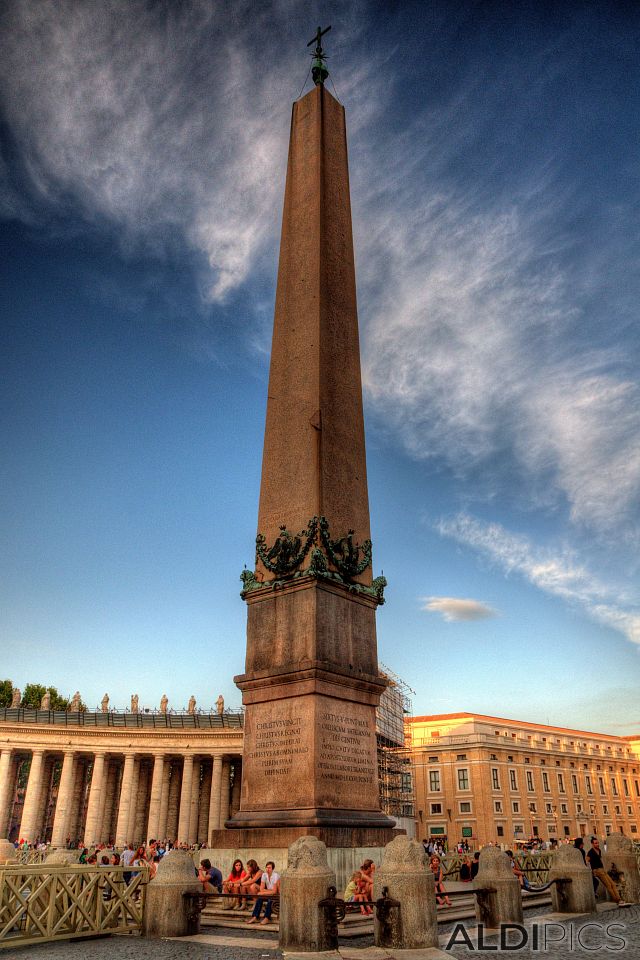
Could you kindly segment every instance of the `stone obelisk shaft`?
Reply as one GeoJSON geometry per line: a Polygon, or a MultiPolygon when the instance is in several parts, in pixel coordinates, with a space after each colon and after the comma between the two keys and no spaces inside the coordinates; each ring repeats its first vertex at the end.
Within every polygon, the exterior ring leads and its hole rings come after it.
{"type": "Polygon", "coordinates": [[[342,534],[353,528],[358,543],[370,537],[357,311],[345,118],[344,108],[320,85],[293,106],[275,311],[258,527],[269,543],[274,541],[282,523],[292,531],[302,530],[312,516],[327,516],[333,530],[342,534]]]}

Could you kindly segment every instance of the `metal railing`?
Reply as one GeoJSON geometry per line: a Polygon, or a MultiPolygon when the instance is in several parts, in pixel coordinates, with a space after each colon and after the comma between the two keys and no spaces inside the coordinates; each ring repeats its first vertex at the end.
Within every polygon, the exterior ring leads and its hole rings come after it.
{"type": "Polygon", "coordinates": [[[47,850],[42,850],[27,849],[23,850],[16,850],[15,861],[18,864],[25,865],[40,864],[44,862],[49,851],[47,850]]]}
{"type": "Polygon", "coordinates": [[[145,711],[137,713],[123,712],[54,711],[24,708],[0,708],[0,721],[39,724],[60,725],[74,727],[176,728],[211,728],[215,729],[228,728],[243,729],[244,716],[241,712],[209,713],[185,713],[145,711]]]}
{"type": "Polygon", "coordinates": [[[149,878],[148,867],[136,867],[128,885],[124,880],[124,872],[131,873],[131,868],[115,867],[75,866],[9,865],[0,867],[0,947],[19,946],[82,937],[102,936],[106,934],[131,933],[141,930],[146,889],[149,878]]]}
{"type": "MultiPolygon", "coordinates": [[[[536,886],[547,882],[549,869],[551,865],[552,854],[548,853],[516,855],[514,859],[531,884],[536,886]]],[[[444,878],[453,881],[458,881],[460,868],[465,855],[455,854],[449,854],[440,859],[444,878]]]]}

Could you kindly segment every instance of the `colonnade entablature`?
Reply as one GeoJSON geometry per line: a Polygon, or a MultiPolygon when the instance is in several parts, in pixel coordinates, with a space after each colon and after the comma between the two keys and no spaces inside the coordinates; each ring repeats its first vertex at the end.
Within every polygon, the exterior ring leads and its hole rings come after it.
{"type": "Polygon", "coordinates": [[[79,723],[56,722],[39,711],[6,711],[20,716],[0,720],[0,837],[49,842],[55,847],[82,842],[87,846],[112,841],[119,845],[141,843],[153,837],[188,843],[208,843],[212,831],[223,827],[225,820],[238,809],[241,779],[243,731],[241,714],[180,718],[177,723],[131,723],[131,713],[120,724],[118,715],[110,714],[111,724],[93,723],[89,714],[79,723]]]}

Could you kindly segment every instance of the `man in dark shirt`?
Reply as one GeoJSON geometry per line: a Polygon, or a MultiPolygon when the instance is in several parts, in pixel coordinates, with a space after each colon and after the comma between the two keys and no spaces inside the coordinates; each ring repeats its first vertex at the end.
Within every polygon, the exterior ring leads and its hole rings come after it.
{"type": "Polygon", "coordinates": [[[604,869],[599,842],[596,837],[591,837],[591,847],[586,855],[586,859],[592,871],[594,877],[603,884],[614,902],[618,905],[625,905],[621,898],[618,890],[612,879],[604,869]]]}
{"type": "Polygon", "coordinates": [[[474,854],[474,858],[471,867],[471,880],[474,880],[478,872],[479,866],[479,862],[480,852],[476,851],[474,854]]]}
{"type": "Polygon", "coordinates": [[[210,860],[207,858],[201,861],[201,866],[198,872],[198,878],[203,884],[203,888],[204,892],[215,892],[222,893],[223,880],[221,871],[216,867],[211,864],[210,860]]]}

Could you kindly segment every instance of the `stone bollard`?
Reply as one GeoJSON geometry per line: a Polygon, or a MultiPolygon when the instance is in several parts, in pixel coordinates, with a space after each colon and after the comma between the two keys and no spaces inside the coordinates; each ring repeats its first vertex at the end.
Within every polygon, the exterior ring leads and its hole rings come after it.
{"type": "Polygon", "coordinates": [[[299,953],[328,951],[337,949],[337,929],[325,924],[325,914],[317,904],[328,896],[327,888],[336,884],[336,875],[328,866],[326,845],[314,836],[302,836],[291,845],[288,852],[288,865],[281,878],[279,925],[279,946],[283,950],[299,953]]]}
{"type": "Polygon", "coordinates": [[[6,839],[0,839],[0,864],[4,864],[15,863],[17,859],[17,853],[16,849],[12,843],[6,839]]]}
{"type": "Polygon", "coordinates": [[[82,851],[79,849],[53,848],[46,854],[45,863],[52,866],[59,865],[80,865],[79,860],[82,851]]]}
{"type": "Polygon", "coordinates": [[[375,946],[399,949],[424,949],[438,946],[438,933],[433,872],[429,869],[428,858],[421,843],[402,835],[393,839],[385,848],[381,868],[376,871],[374,881],[374,899],[378,900],[382,895],[383,888],[387,888],[389,898],[399,902],[399,907],[391,907],[386,918],[380,916],[377,908],[374,924],[375,946]]]}
{"type": "Polygon", "coordinates": [[[596,907],[593,883],[592,871],[585,863],[579,850],[574,845],[560,846],[553,856],[548,876],[548,880],[570,880],[570,883],[553,884],[551,888],[552,903],[554,911],[562,913],[591,913],[595,911],[596,907]]]}
{"type": "Polygon", "coordinates": [[[476,899],[476,917],[490,928],[498,928],[501,922],[523,923],[522,898],[518,879],[513,872],[509,857],[497,847],[486,847],[481,852],[479,860],[479,871],[470,889],[490,888],[491,892],[476,899]]]}
{"type": "Polygon", "coordinates": [[[640,873],[631,840],[620,833],[612,833],[606,839],[606,851],[603,855],[603,863],[605,871],[610,871],[614,866],[624,876],[620,886],[620,890],[623,900],[629,903],[640,903],[640,873]]]}
{"type": "Polygon", "coordinates": [[[202,884],[197,880],[192,856],[188,851],[173,850],[161,859],[155,878],[147,885],[146,898],[143,920],[143,935],[147,937],[178,937],[199,933],[199,916],[193,912],[193,902],[183,894],[188,893],[197,894],[202,891],[202,884]]]}

